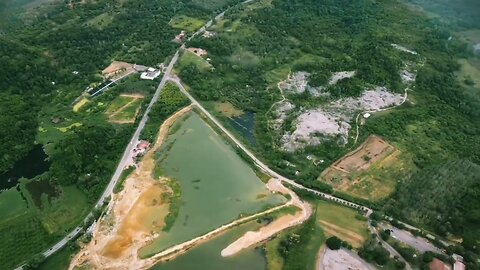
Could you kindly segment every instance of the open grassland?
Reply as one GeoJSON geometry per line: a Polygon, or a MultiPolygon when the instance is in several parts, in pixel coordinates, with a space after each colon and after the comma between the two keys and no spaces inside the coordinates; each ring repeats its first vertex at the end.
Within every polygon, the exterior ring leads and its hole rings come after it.
{"type": "Polygon", "coordinates": [[[62,132],[66,132],[73,128],[77,127],[82,126],[82,123],[76,122],[74,123],[73,123],[67,126],[63,127],[57,127],[58,130],[62,132]]]}
{"type": "Polygon", "coordinates": [[[459,71],[457,73],[457,77],[461,83],[462,83],[466,86],[472,86],[478,89],[480,89],[480,65],[478,64],[480,60],[477,60],[477,62],[474,62],[474,59],[461,59],[460,58],[459,63],[461,67],[459,71]],[[477,66],[474,65],[477,64],[477,66]]]}
{"type": "Polygon", "coordinates": [[[406,174],[412,167],[407,163],[408,159],[398,149],[376,136],[370,136],[362,145],[353,151],[347,154],[328,168],[320,175],[319,180],[332,186],[336,190],[359,198],[377,201],[386,197],[394,191],[396,183],[400,177],[406,174]]]}
{"type": "Polygon", "coordinates": [[[118,95],[113,101],[112,101],[105,112],[108,115],[110,115],[116,112],[121,108],[128,104],[129,103],[134,100],[134,98],[129,96],[118,95]]]}
{"type": "Polygon", "coordinates": [[[203,71],[207,71],[211,69],[212,65],[205,60],[204,58],[199,56],[192,52],[185,50],[180,59],[175,69],[178,70],[182,70],[191,65],[195,66],[198,69],[203,71]]]}
{"type": "Polygon", "coordinates": [[[0,192],[0,221],[5,221],[9,219],[28,212],[28,206],[22,197],[22,195],[15,188],[0,192]]]}
{"type": "Polygon", "coordinates": [[[183,30],[189,32],[193,32],[203,26],[204,22],[202,20],[184,15],[175,15],[177,16],[173,17],[169,23],[170,26],[176,29],[183,30]]]}
{"type": "Polygon", "coordinates": [[[277,236],[277,239],[267,242],[265,250],[267,253],[267,266],[269,270],[280,269],[288,270],[301,269],[315,269],[316,261],[318,252],[321,246],[325,241],[325,233],[316,221],[315,212],[305,223],[282,233],[277,236]]]}
{"type": "Polygon", "coordinates": [[[114,122],[123,123],[130,122],[128,123],[133,123],[139,111],[140,107],[142,103],[142,99],[135,99],[135,100],[127,105],[110,117],[110,121],[114,122]]]}
{"type": "Polygon", "coordinates": [[[81,108],[89,102],[90,101],[86,98],[84,96],[81,100],[74,104],[73,109],[74,112],[78,112],[81,108]]]}
{"type": "Polygon", "coordinates": [[[89,26],[93,27],[99,30],[101,30],[103,29],[112,23],[115,18],[114,14],[113,13],[105,12],[107,13],[103,13],[93,18],[86,22],[86,25],[89,26]]]}
{"type": "Polygon", "coordinates": [[[86,196],[77,188],[73,186],[66,186],[61,188],[59,197],[50,201],[44,197],[42,201],[42,207],[39,212],[44,228],[50,233],[60,234],[77,226],[89,212],[89,205],[86,196]]]}
{"type": "Polygon", "coordinates": [[[109,106],[105,112],[110,122],[117,123],[133,123],[135,120],[135,118],[138,113],[143,100],[143,95],[130,95],[124,94],[115,98],[109,106]]]}
{"type": "Polygon", "coordinates": [[[216,111],[227,117],[236,117],[241,116],[244,112],[235,107],[229,102],[215,102],[214,105],[216,111]]]}
{"type": "Polygon", "coordinates": [[[316,201],[316,208],[317,212],[316,216],[316,220],[328,236],[334,235],[347,242],[356,248],[361,247],[364,241],[368,238],[367,221],[360,213],[349,208],[325,201],[316,201]]]}

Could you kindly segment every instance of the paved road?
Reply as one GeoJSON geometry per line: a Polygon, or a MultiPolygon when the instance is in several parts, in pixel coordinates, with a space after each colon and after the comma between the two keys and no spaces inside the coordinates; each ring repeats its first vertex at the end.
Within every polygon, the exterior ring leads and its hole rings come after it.
{"type": "Polygon", "coordinates": [[[427,251],[431,251],[436,253],[443,254],[441,249],[438,248],[426,239],[421,237],[415,237],[414,235],[407,231],[399,229],[390,225],[387,225],[380,222],[379,227],[383,229],[389,229],[391,232],[391,237],[410,246],[420,252],[423,253],[427,251]]]}
{"type": "Polygon", "coordinates": [[[366,212],[366,215],[369,216],[373,211],[369,208],[338,198],[334,196],[305,187],[298,183],[279,174],[271,169],[265,164],[261,161],[246,147],[229,132],[225,127],[202,106],[184,87],[181,83],[178,77],[172,76],[168,79],[173,82],[178,86],[182,93],[188,97],[192,103],[196,106],[226,135],[243,151],[253,160],[256,166],[269,175],[286,183],[297,188],[309,191],[328,200],[330,200],[352,207],[360,209],[366,212]]]}
{"type": "Polygon", "coordinates": [[[406,270],[410,270],[412,269],[410,265],[398,252],[398,251],[391,246],[386,242],[381,239],[378,229],[380,228],[376,228],[369,224],[368,225],[368,229],[377,236],[377,238],[385,249],[389,252],[392,257],[397,257],[397,258],[405,263],[405,268],[406,270]]]}

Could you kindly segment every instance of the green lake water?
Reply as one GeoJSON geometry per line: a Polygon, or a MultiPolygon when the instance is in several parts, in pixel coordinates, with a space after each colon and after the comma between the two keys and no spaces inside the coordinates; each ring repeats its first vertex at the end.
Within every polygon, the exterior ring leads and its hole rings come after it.
{"type": "Polygon", "coordinates": [[[253,230],[257,229],[259,225],[255,222],[251,222],[238,227],[233,228],[205,243],[203,243],[171,261],[159,264],[150,269],[155,270],[189,270],[193,269],[212,270],[222,270],[226,269],[231,270],[263,270],[266,266],[266,262],[265,258],[260,250],[251,248],[245,250],[234,256],[223,258],[220,253],[225,247],[249,230],[253,230]]]}
{"type": "Polygon", "coordinates": [[[171,128],[175,133],[169,135],[163,146],[157,154],[163,175],[178,179],[182,190],[182,203],[177,219],[169,232],[162,232],[157,240],[140,251],[140,256],[149,256],[176,244],[192,239],[238,218],[240,214],[252,214],[286,201],[284,197],[271,194],[257,176],[251,167],[237,155],[233,147],[229,145],[196,113],[190,113],[185,118],[171,128]]]}

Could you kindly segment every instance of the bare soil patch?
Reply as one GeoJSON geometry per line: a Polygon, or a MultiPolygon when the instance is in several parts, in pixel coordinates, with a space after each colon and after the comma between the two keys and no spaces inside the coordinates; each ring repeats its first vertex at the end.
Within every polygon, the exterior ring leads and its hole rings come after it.
{"type": "Polygon", "coordinates": [[[324,221],[319,221],[319,222],[321,226],[324,230],[327,236],[336,236],[341,239],[351,244],[354,248],[358,248],[362,246],[363,242],[365,241],[364,237],[356,233],[340,227],[334,224],[324,221]]]}
{"type": "Polygon", "coordinates": [[[188,106],[167,119],[161,127],[157,140],[152,149],[146,153],[135,172],[126,180],[124,189],[119,194],[114,194],[108,210],[102,219],[96,225],[91,242],[82,249],[72,261],[69,270],[88,263],[91,269],[145,269],[146,262],[139,259],[137,254],[139,249],[147,244],[161,229],[164,224],[164,219],[168,212],[168,204],[162,200],[164,194],[169,192],[165,179],[155,180],[152,175],[154,167],[154,153],[161,145],[168,134],[168,130],[175,120],[190,110],[192,106],[188,106]]]}
{"type": "Polygon", "coordinates": [[[381,181],[377,181],[376,177],[372,177],[376,172],[389,167],[398,162],[398,158],[401,152],[391,145],[379,137],[372,135],[360,146],[337,161],[329,167],[319,176],[319,180],[332,185],[335,189],[366,199],[378,199],[386,196],[393,191],[395,183],[391,181],[387,183],[384,182],[392,179],[384,179],[381,181]]]}
{"type": "Polygon", "coordinates": [[[238,109],[235,107],[229,102],[216,102],[214,106],[215,106],[215,110],[219,112],[223,115],[231,118],[233,117],[237,117],[243,115],[244,112],[242,110],[238,109]]]}

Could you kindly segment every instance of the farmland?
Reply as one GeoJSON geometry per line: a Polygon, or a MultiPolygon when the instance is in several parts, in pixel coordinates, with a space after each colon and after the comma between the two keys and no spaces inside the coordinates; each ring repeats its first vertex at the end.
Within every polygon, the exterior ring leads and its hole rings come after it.
{"type": "Polygon", "coordinates": [[[110,105],[107,109],[105,113],[107,116],[110,122],[123,124],[126,123],[134,123],[136,117],[139,112],[144,96],[140,95],[128,94],[122,94],[115,99],[114,99],[110,105]]]}
{"type": "Polygon", "coordinates": [[[407,163],[403,158],[402,153],[397,149],[380,138],[376,136],[369,136],[363,144],[353,151],[348,153],[339,160],[334,163],[319,176],[319,180],[331,185],[334,189],[359,198],[375,201],[388,197],[394,191],[397,180],[402,176],[408,174],[412,167],[407,167],[407,163]]]}
{"type": "Polygon", "coordinates": [[[352,245],[355,249],[361,247],[364,241],[368,239],[369,236],[367,228],[367,219],[354,210],[330,202],[322,201],[316,201],[316,208],[317,212],[316,219],[318,223],[324,230],[327,237],[332,235],[336,236],[352,245]]]}

